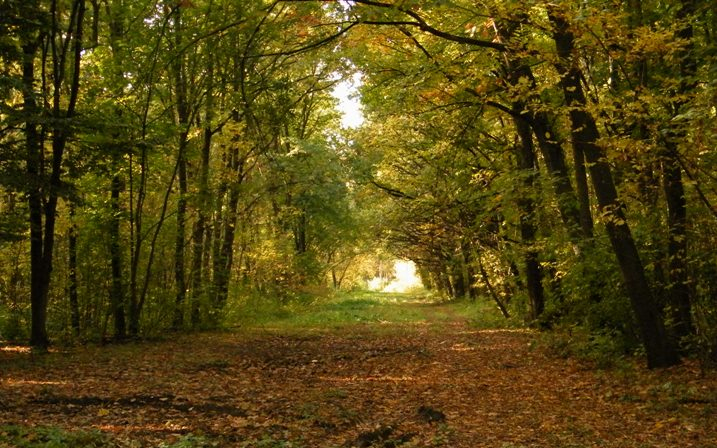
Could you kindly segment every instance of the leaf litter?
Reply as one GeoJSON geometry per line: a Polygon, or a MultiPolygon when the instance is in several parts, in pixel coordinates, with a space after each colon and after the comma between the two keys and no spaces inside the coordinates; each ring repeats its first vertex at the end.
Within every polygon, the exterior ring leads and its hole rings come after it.
{"type": "Polygon", "coordinates": [[[639,367],[596,371],[578,360],[553,357],[537,341],[536,333],[520,330],[477,330],[464,320],[431,321],[426,324],[359,325],[329,330],[296,330],[248,329],[235,332],[180,335],[169,340],[102,347],[87,346],[38,357],[19,352],[1,352],[0,366],[0,425],[54,426],[70,430],[101,430],[116,440],[133,442],[131,446],[148,447],[170,442],[186,434],[201,435],[218,446],[351,447],[487,447],[496,448],[551,447],[682,447],[717,448],[717,378],[713,371],[703,375],[693,362],[660,371],[647,371],[639,367]]]}

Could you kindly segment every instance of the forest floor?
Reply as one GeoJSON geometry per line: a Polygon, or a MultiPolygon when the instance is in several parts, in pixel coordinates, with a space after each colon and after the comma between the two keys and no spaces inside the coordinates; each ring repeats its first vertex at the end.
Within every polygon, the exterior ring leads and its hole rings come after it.
{"type": "Polygon", "coordinates": [[[410,322],[393,323],[382,321],[317,329],[262,326],[221,333],[179,335],[169,340],[97,347],[87,346],[62,350],[38,357],[6,347],[0,351],[0,448],[11,447],[9,440],[38,438],[37,433],[10,434],[20,428],[39,426],[72,431],[101,430],[114,447],[407,447],[575,448],[592,447],[717,447],[717,376],[711,372],[704,374],[691,362],[666,370],[649,371],[638,366],[599,370],[580,361],[552,356],[533,331],[512,329],[481,330],[450,310],[451,304],[403,304],[425,318],[410,322]]]}

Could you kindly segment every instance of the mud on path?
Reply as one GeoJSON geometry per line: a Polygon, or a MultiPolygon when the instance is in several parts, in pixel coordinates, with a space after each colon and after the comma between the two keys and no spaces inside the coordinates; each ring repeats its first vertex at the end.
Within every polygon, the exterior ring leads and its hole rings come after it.
{"type": "MultiPolygon", "coordinates": [[[[640,369],[607,372],[594,371],[576,361],[550,357],[535,343],[536,335],[522,330],[476,330],[464,321],[447,318],[415,324],[381,324],[346,327],[341,329],[282,332],[264,328],[237,332],[181,336],[169,341],[105,347],[85,347],[36,359],[27,354],[0,352],[0,424],[54,425],[69,429],[100,429],[120,441],[134,441],[132,446],[156,446],[192,432],[220,446],[309,447],[480,447],[503,448],[534,447],[717,447],[717,381],[713,375],[702,378],[692,363],[657,373],[640,369]]],[[[450,310],[434,308],[439,311],[450,317],[450,310]]]]}

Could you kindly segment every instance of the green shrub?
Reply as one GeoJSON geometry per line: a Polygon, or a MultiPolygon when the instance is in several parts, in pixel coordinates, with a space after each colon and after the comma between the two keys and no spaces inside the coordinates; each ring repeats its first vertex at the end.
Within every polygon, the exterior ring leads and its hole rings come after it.
{"type": "Polygon", "coordinates": [[[627,342],[622,335],[606,331],[600,332],[592,332],[583,327],[573,326],[557,328],[553,331],[543,333],[542,341],[553,355],[562,358],[575,358],[596,368],[603,369],[613,368],[621,364],[627,356],[634,354],[638,351],[639,347],[627,342]]]}
{"type": "Polygon", "coordinates": [[[94,448],[115,447],[105,435],[98,431],[87,431],[67,432],[58,428],[50,427],[26,427],[24,426],[0,426],[0,448],[12,447],[17,448],[94,448]]]}
{"type": "MultiPolygon", "coordinates": [[[[55,427],[30,427],[14,425],[0,426],[0,448],[122,448],[132,446],[140,446],[134,441],[113,439],[108,435],[96,430],[88,431],[68,431],[55,427]]],[[[179,440],[169,443],[161,443],[155,448],[210,448],[218,445],[200,436],[190,434],[182,436],[179,440]]]]}
{"type": "Polygon", "coordinates": [[[27,332],[28,326],[27,322],[28,322],[27,310],[22,310],[15,308],[0,308],[0,340],[13,341],[18,341],[27,339],[29,335],[27,332]]]}

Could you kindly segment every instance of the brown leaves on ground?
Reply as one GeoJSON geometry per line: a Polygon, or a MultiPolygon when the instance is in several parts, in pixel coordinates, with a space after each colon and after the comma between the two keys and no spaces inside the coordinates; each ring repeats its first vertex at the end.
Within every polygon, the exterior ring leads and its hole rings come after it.
{"type": "Polygon", "coordinates": [[[535,334],[518,330],[477,331],[460,322],[417,325],[365,326],[339,330],[306,331],[287,334],[264,329],[231,333],[180,336],[170,341],[95,348],[90,347],[33,358],[29,354],[0,352],[0,424],[55,425],[69,429],[99,429],[119,439],[140,441],[143,447],[176,440],[182,433],[200,434],[222,446],[361,447],[566,447],[717,447],[717,380],[712,373],[703,378],[691,363],[665,371],[648,372],[639,368],[620,371],[594,371],[573,360],[557,359],[534,347],[535,334]]]}

